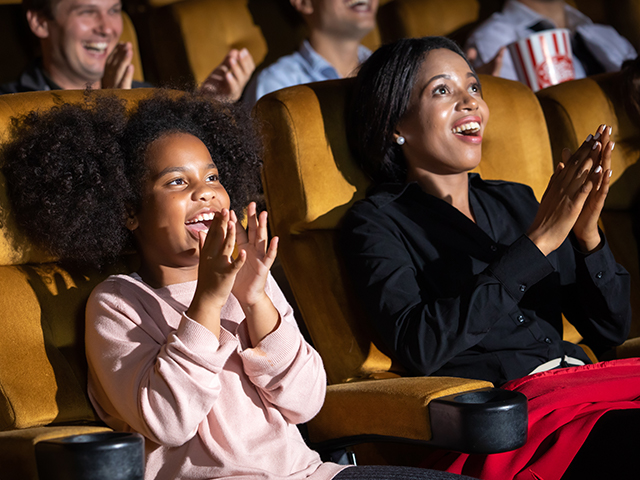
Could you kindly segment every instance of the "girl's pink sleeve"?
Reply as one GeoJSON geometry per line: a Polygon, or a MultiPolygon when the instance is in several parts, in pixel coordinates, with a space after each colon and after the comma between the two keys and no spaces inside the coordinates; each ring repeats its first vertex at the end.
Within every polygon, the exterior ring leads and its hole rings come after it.
{"type": "Polygon", "coordinates": [[[222,329],[219,339],[205,327],[183,316],[177,330],[173,331],[167,326],[167,332],[152,319],[152,315],[162,315],[161,307],[154,308],[140,301],[127,290],[134,287],[107,280],[91,294],[87,307],[86,349],[89,367],[89,394],[101,417],[113,428],[137,431],[156,443],[168,446],[180,446],[192,438],[217,399],[220,392],[219,374],[228,358],[238,345],[236,337],[222,329]]]}
{"type": "Polygon", "coordinates": [[[303,423],[314,417],[323,405],[326,388],[326,376],[321,357],[304,339],[299,330],[291,308],[275,281],[270,275],[266,290],[274,305],[280,314],[281,320],[277,329],[268,335],[254,348],[248,348],[240,353],[246,374],[268,402],[275,406],[289,423],[296,424],[303,423]]]}

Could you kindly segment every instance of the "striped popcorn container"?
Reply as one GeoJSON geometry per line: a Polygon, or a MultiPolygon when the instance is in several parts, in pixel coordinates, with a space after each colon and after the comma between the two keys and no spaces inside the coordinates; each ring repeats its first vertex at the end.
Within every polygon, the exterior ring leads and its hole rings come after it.
{"type": "Polygon", "coordinates": [[[520,81],[526,84],[535,92],[546,87],[574,79],[574,70],[570,39],[570,33],[568,29],[552,29],[536,33],[526,38],[519,40],[507,46],[513,60],[520,81]]]}

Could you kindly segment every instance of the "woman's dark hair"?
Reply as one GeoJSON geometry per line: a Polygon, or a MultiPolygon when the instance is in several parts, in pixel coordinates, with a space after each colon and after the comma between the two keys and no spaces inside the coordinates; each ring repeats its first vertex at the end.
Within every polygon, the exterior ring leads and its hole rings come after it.
{"type": "Polygon", "coordinates": [[[419,71],[428,52],[438,49],[448,49],[463,57],[474,71],[459,46],[453,41],[443,37],[405,38],[381,47],[359,68],[355,87],[347,117],[347,134],[352,151],[363,169],[376,183],[393,182],[402,182],[406,180],[407,168],[401,149],[395,142],[393,136],[396,126],[408,108],[411,95],[419,71]]]}
{"type": "Polygon", "coordinates": [[[34,243],[69,263],[101,267],[113,261],[126,248],[132,245],[130,232],[125,227],[127,216],[139,209],[142,202],[142,187],[146,178],[145,156],[149,145],[164,134],[176,132],[189,133],[200,138],[209,150],[231,199],[231,206],[240,217],[249,201],[259,196],[260,188],[259,168],[261,164],[258,145],[251,122],[243,108],[216,102],[196,94],[161,93],[140,102],[129,119],[123,103],[115,97],[91,94],[86,104],[61,105],[45,112],[33,112],[12,121],[11,140],[0,152],[12,210],[18,224],[34,243]]]}

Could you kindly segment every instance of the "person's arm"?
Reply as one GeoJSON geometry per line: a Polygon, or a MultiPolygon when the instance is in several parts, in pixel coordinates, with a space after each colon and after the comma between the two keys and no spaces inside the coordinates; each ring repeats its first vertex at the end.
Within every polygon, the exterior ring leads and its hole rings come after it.
{"type": "Polygon", "coordinates": [[[255,69],[255,63],[248,49],[244,48],[239,51],[235,49],[230,50],[222,63],[215,68],[204,81],[200,87],[200,92],[206,94],[214,95],[220,99],[231,102],[235,102],[239,100],[247,83],[255,69]]]}
{"type": "Polygon", "coordinates": [[[619,345],[627,338],[631,323],[630,290],[630,278],[628,272],[616,262],[603,234],[601,234],[601,245],[594,253],[585,254],[574,239],[565,248],[565,254],[572,257],[572,271],[563,272],[563,284],[562,291],[563,311],[566,317],[577,329],[584,339],[585,343],[592,347],[595,351],[619,345]]]}
{"type": "Polygon", "coordinates": [[[278,237],[268,240],[267,212],[257,213],[256,204],[252,202],[247,209],[247,232],[238,227],[238,250],[247,259],[235,279],[233,293],[245,314],[250,346],[241,353],[245,371],[252,382],[290,423],[301,423],[313,417],[322,405],[326,381],[322,363],[318,355],[303,339],[295,323],[292,310],[269,275],[269,271],[277,254],[278,237]]]}
{"type": "Polygon", "coordinates": [[[172,331],[165,321],[158,321],[155,317],[164,315],[161,303],[150,294],[129,282],[109,280],[95,290],[87,304],[86,350],[90,373],[90,395],[102,417],[108,424],[120,429],[133,429],[156,443],[167,446],[181,446],[195,435],[198,426],[209,412],[221,393],[219,375],[229,357],[237,347],[237,339],[223,329],[217,338],[208,328],[184,316],[176,330],[172,331]]]}
{"type": "Polygon", "coordinates": [[[264,337],[255,347],[246,349],[240,353],[246,373],[249,379],[264,396],[267,401],[276,407],[288,422],[294,424],[304,423],[314,417],[322,406],[326,388],[326,376],[320,355],[304,340],[298,328],[292,309],[274,280],[270,276],[266,289],[280,315],[280,320],[276,329],[264,337]]]}

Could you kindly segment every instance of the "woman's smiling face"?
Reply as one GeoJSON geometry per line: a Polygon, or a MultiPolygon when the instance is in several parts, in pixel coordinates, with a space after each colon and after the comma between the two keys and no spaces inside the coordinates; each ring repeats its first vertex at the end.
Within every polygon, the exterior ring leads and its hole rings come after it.
{"type": "Polygon", "coordinates": [[[448,49],[437,49],[427,53],[412,91],[409,107],[396,127],[396,133],[405,138],[405,144],[401,147],[407,163],[408,179],[411,180],[422,174],[445,175],[465,173],[476,167],[480,161],[482,136],[489,117],[489,110],[483,99],[480,82],[463,57],[448,49]]]}

